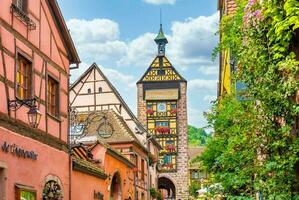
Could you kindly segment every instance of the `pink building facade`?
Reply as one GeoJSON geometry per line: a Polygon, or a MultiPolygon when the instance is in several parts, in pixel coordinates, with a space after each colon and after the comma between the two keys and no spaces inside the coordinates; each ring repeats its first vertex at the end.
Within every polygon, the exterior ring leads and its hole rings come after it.
{"type": "Polygon", "coordinates": [[[56,0],[0,0],[0,6],[1,10],[0,15],[0,89],[1,93],[0,108],[0,200],[21,200],[50,199],[69,199],[70,187],[70,158],[68,154],[68,92],[70,64],[78,64],[80,61],[58,6],[56,0]],[[41,119],[37,127],[33,127],[27,113],[34,106],[41,112],[41,119]]]}

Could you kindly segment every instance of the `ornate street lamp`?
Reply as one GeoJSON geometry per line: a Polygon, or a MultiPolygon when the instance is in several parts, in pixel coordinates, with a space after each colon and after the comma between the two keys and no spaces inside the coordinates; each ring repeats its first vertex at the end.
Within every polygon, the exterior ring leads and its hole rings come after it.
{"type": "Polygon", "coordinates": [[[17,110],[24,105],[28,106],[29,107],[29,111],[27,112],[29,125],[34,128],[37,128],[40,122],[41,116],[42,115],[40,111],[38,109],[36,105],[36,98],[30,99],[24,99],[22,100],[17,98],[16,100],[10,100],[8,101],[8,105],[9,109],[16,111],[17,110]]]}
{"type": "Polygon", "coordinates": [[[40,122],[41,116],[42,115],[40,111],[39,111],[35,105],[31,107],[30,108],[28,112],[27,111],[28,119],[29,123],[31,127],[36,128],[37,128],[40,122]]]}

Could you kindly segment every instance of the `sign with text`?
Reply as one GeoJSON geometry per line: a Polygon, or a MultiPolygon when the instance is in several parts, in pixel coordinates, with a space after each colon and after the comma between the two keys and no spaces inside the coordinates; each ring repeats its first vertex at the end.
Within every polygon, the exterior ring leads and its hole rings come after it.
{"type": "Polygon", "coordinates": [[[31,151],[25,150],[21,148],[17,145],[13,143],[14,144],[10,144],[5,141],[1,146],[2,151],[6,153],[10,153],[18,157],[26,159],[37,160],[38,154],[37,154],[33,151],[31,151]]]}

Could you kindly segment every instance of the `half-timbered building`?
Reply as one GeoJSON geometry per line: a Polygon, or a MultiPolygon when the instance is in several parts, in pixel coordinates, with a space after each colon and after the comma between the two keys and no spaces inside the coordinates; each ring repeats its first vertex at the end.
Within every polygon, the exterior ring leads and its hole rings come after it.
{"type": "Polygon", "coordinates": [[[0,89],[1,93],[0,110],[0,199],[32,200],[39,199],[47,199],[51,196],[57,199],[69,199],[70,188],[69,171],[68,136],[68,93],[70,64],[76,64],[81,63],[56,0],[0,0],[0,6],[1,10],[0,15],[0,89]]]}
{"type": "Polygon", "coordinates": [[[71,139],[73,143],[83,142],[85,140],[90,138],[90,131],[83,131],[80,127],[87,127],[86,123],[93,123],[96,121],[104,126],[99,125],[98,129],[97,137],[92,139],[93,141],[99,139],[109,144],[131,159],[136,166],[135,179],[134,184],[135,188],[134,199],[147,199],[148,195],[148,188],[157,187],[156,169],[158,153],[161,147],[154,137],[148,137],[148,134],[146,130],[138,120],[112,84],[96,64],[94,64],[74,82],[70,88],[70,102],[72,110],[71,115],[76,117],[71,122],[71,139]],[[109,121],[113,121],[116,124],[120,123],[122,127],[126,127],[121,131],[115,132],[115,127],[103,124],[104,119],[97,117],[100,113],[106,113],[105,115],[109,121]],[[109,136],[109,132],[113,131],[114,133],[109,136]],[[82,123],[80,122],[80,115],[82,123]]]}
{"type": "Polygon", "coordinates": [[[137,84],[138,94],[138,119],[146,127],[149,134],[155,136],[158,141],[163,148],[160,152],[159,161],[160,161],[158,187],[162,190],[166,190],[166,197],[169,199],[188,199],[188,165],[187,142],[187,108],[186,102],[187,82],[172,65],[165,55],[165,47],[168,41],[163,32],[162,26],[161,24],[159,33],[155,40],[158,46],[158,54],[150,65],[150,66],[137,84]]]}

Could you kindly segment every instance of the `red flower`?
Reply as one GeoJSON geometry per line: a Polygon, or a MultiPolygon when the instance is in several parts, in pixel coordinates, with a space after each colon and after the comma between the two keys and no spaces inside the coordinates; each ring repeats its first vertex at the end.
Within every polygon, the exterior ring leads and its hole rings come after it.
{"type": "Polygon", "coordinates": [[[171,109],[170,113],[173,114],[177,114],[177,109],[171,109]]]}
{"type": "Polygon", "coordinates": [[[163,134],[169,133],[170,132],[170,128],[166,127],[157,127],[155,128],[156,132],[163,134]]]}
{"type": "Polygon", "coordinates": [[[175,145],[170,144],[165,146],[166,150],[171,151],[175,151],[176,149],[175,145]]]}
{"type": "Polygon", "coordinates": [[[138,172],[139,171],[137,167],[135,167],[134,169],[133,167],[133,172],[138,172]]]}
{"type": "Polygon", "coordinates": [[[154,113],[153,109],[147,109],[146,113],[151,115],[155,114],[154,113]]]}

